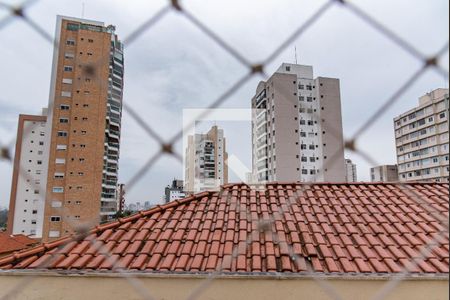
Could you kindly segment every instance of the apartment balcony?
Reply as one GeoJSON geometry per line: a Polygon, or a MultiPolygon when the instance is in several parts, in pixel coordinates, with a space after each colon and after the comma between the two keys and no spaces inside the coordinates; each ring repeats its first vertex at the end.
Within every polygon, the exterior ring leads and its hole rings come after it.
{"type": "Polygon", "coordinates": [[[111,138],[117,140],[117,141],[120,140],[120,133],[117,131],[109,129],[106,129],[105,132],[109,138],[111,138]]]}
{"type": "Polygon", "coordinates": [[[100,215],[103,216],[112,216],[116,214],[117,213],[117,209],[104,211],[101,208],[100,215]]]}
{"type": "Polygon", "coordinates": [[[109,150],[117,151],[118,152],[119,150],[119,146],[121,146],[117,143],[110,142],[106,142],[105,141],[104,146],[108,147],[109,150]]]}
{"type": "Polygon", "coordinates": [[[121,126],[120,119],[114,118],[115,117],[111,117],[108,115],[107,114],[106,118],[109,122],[111,124],[120,128],[121,126]]]}
{"type": "Polygon", "coordinates": [[[113,163],[117,164],[119,157],[116,155],[104,155],[103,158],[105,160],[109,163],[113,163]]]}
{"type": "Polygon", "coordinates": [[[106,182],[102,182],[102,188],[113,189],[115,189],[117,187],[117,183],[112,181],[108,181],[106,182]]]}
{"type": "Polygon", "coordinates": [[[109,176],[116,176],[118,172],[117,168],[116,170],[115,168],[113,172],[113,169],[109,168],[105,169],[103,169],[103,174],[105,174],[109,176]]]}

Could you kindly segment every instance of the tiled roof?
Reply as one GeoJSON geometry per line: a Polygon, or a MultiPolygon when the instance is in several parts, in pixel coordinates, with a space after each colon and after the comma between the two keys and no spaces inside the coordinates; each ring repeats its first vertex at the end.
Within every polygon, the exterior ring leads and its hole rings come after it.
{"type": "Polygon", "coordinates": [[[10,235],[6,233],[2,232],[0,232],[0,254],[13,252],[14,251],[21,250],[26,248],[29,246],[37,243],[36,241],[26,236],[21,234],[15,235],[10,235]]]}
{"type": "Polygon", "coordinates": [[[232,184],[224,186],[221,192],[205,192],[144,211],[118,221],[98,226],[87,234],[73,241],[73,237],[68,237],[14,254],[0,259],[0,269],[40,269],[38,268],[92,271],[121,269],[150,272],[185,272],[194,273],[219,271],[223,273],[256,273],[277,272],[306,274],[310,271],[322,273],[347,273],[351,274],[398,273],[410,262],[421,257],[421,251],[430,250],[426,258],[410,268],[410,272],[421,274],[449,273],[449,244],[448,231],[442,221],[448,222],[449,197],[448,184],[436,183],[413,183],[405,184],[365,183],[344,184],[322,183],[308,185],[297,183],[271,183],[265,191],[258,191],[243,184],[232,184]]]}

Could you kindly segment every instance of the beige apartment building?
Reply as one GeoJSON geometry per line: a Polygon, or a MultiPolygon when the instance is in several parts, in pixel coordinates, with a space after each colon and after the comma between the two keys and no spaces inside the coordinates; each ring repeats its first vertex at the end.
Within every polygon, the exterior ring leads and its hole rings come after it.
{"type": "Polygon", "coordinates": [[[370,173],[371,181],[374,182],[395,182],[399,181],[398,173],[398,169],[397,165],[380,165],[382,166],[378,166],[371,168],[370,169],[370,173]]]}
{"type": "Polygon", "coordinates": [[[116,196],[121,120],[123,77],[123,48],[115,33],[115,26],[106,26],[101,22],[58,16],[56,30],[56,40],[58,44],[54,52],[46,142],[48,149],[48,173],[42,239],[47,240],[71,233],[75,227],[82,224],[91,227],[103,220],[110,220],[117,211],[116,196]]]}
{"type": "Polygon", "coordinates": [[[19,115],[17,135],[15,149],[14,163],[9,206],[7,230],[8,234],[23,234],[35,238],[41,238],[43,222],[45,199],[45,192],[47,176],[46,168],[47,162],[45,155],[45,132],[47,116],[44,108],[42,115],[19,115]]]}
{"type": "Polygon", "coordinates": [[[277,71],[265,82],[260,82],[252,101],[252,170],[255,179],[259,182],[269,181],[334,182],[346,182],[346,170],[344,160],[344,152],[339,79],[322,77],[314,78],[312,66],[283,63],[277,71]]]}
{"type": "Polygon", "coordinates": [[[400,181],[432,180],[442,182],[448,182],[449,170],[449,123],[448,119],[449,109],[449,94],[448,89],[442,88],[438,88],[426,94],[419,98],[419,106],[408,111],[400,115],[394,119],[398,172],[400,181]]]}
{"type": "Polygon", "coordinates": [[[197,134],[188,136],[188,142],[186,150],[185,165],[185,191],[189,193],[203,191],[218,189],[222,185],[228,183],[228,167],[226,162],[228,157],[226,150],[226,139],[224,136],[224,131],[217,126],[212,126],[210,130],[205,134],[197,134]]]}

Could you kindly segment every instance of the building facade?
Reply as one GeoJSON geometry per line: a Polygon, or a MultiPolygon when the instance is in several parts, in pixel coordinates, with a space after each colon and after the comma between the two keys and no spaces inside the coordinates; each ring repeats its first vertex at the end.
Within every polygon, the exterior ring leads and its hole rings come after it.
{"type": "Polygon", "coordinates": [[[175,179],[172,181],[172,185],[167,186],[165,189],[164,201],[167,203],[174,200],[183,198],[187,195],[184,191],[184,184],[183,180],[179,180],[175,179]]]}
{"type": "Polygon", "coordinates": [[[394,119],[398,172],[400,181],[415,181],[419,180],[444,182],[448,182],[449,170],[449,94],[448,89],[440,88],[430,92],[419,98],[419,106],[408,111],[400,115],[394,119]]]}
{"type": "Polygon", "coordinates": [[[224,130],[214,126],[205,134],[196,134],[188,137],[188,141],[185,160],[185,192],[196,192],[208,190],[216,190],[222,185],[228,183],[228,167],[226,163],[228,156],[226,149],[226,140],[224,136],[224,130]]]}
{"type": "Polygon", "coordinates": [[[349,182],[357,182],[357,173],[356,164],[353,163],[352,160],[348,159],[345,159],[346,175],[346,181],[349,182]]]}
{"type": "Polygon", "coordinates": [[[346,175],[344,159],[344,147],[342,127],[340,88],[339,79],[320,77],[313,79],[313,68],[309,66],[283,63],[279,69],[265,82],[260,82],[252,101],[252,169],[258,182],[271,181],[287,181],[318,182],[323,181],[342,182],[346,181],[346,175]]]}
{"type": "Polygon", "coordinates": [[[380,165],[382,166],[378,166],[371,168],[370,169],[370,173],[371,181],[374,182],[395,182],[399,181],[398,173],[398,169],[397,165],[380,165]]]}
{"type": "Polygon", "coordinates": [[[45,143],[46,111],[41,115],[19,115],[12,180],[9,206],[7,232],[10,234],[23,234],[35,238],[41,238],[44,216],[45,196],[45,192],[47,176],[47,161],[45,155],[46,147],[45,143]]]}
{"type": "Polygon", "coordinates": [[[46,143],[48,147],[48,170],[46,200],[43,229],[43,241],[73,232],[75,226],[82,225],[92,227],[100,222],[113,218],[117,210],[116,195],[122,106],[124,62],[122,45],[116,36],[114,26],[106,26],[101,22],[58,16],[56,30],[57,46],[54,51],[50,93],[49,114],[46,129],[46,143]]]}

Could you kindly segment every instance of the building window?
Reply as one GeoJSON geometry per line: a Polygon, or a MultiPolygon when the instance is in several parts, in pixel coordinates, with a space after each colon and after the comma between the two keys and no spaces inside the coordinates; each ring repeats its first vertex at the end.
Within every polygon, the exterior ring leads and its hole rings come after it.
{"type": "Polygon", "coordinates": [[[67,118],[60,118],[59,121],[61,123],[69,123],[69,119],[67,118]]]}
{"type": "Polygon", "coordinates": [[[73,67],[71,66],[64,66],[64,71],[68,72],[72,72],[73,71],[73,67]]]}
{"type": "Polygon", "coordinates": [[[63,179],[64,177],[64,173],[56,172],[54,174],[54,178],[57,179],[63,179]]]}
{"type": "Polygon", "coordinates": [[[64,192],[64,188],[62,187],[53,187],[53,189],[52,189],[54,193],[62,193],[64,192]]]}
{"type": "Polygon", "coordinates": [[[90,43],[93,43],[95,41],[92,39],[88,39],[89,44],[90,43]]]}
{"type": "Polygon", "coordinates": [[[67,39],[69,40],[66,40],[66,45],[74,46],[75,44],[75,40],[71,39],[67,39]]]}
{"type": "Polygon", "coordinates": [[[56,208],[62,207],[62,202],[60,201],[55,200],[51,202],[51,207],[56,208]]]}
{"type": "Polygon", "coordinates": [[[35,174],[36,173],[38,175],[40,175],[42,171],[43,170],[36,170],[35,174]]]}
{"type": "Polygon", "coordinates": [[[32,210],[32,214],[37,214],[37,210],[32,210]]]}
{"type": "Polygon", "coordinates": [[[63,158],[56,158],[55,161],[56,164],[65,164],[66,160],[63,158]]]}
{"type": "Polygon", "coordinates": [[[56,147],[56,150],[66,150],[67,149],[67,145],[62,144],[58,144],[56,147]]]}
{"type": "Polygon", "coordinates": [[[57,134],[58,137],[67,137],[68,134],[67,131],[58,131],[57,134]]]}
{"type": "Polygon", "coordinates": [[[58,237],[60,236],[60,232],[56,230],[50,230],[49,233],[49,237],[55,238],[53,237],[58,237]]]}
{"type": "Polygon", "coordinates": [[[73,31],[78,31],[79,27],[79,24],[72,23],[68,23],[66,28],[68,29],[66,30],[73,31]]]}
{"type": "Polygon", "coordinates": [[[81,201],[75,201],[76,206],[77,205],[80,205],[81,203],[81,201]]]}
{"type": "Polygon", "coordinates": [[[302,174],[307,175],[308,174],[308,170],[306,169],[302,169],[302,174]]]}
{"type": "Polygon", "coordinates": [[[67,91],[62,91],[61,94],[62,97],[71,97],[71,92],[67,91]]]}
{"type": "Polygon", "coordinates": [[[65,54],[65,58],[68,59],[73,59],[74,57],[74,53],[66,52],[65,54]]]}
{"type": "Polygon", "coordinates": [[[51,216],[50,219],[51,222],[60,222],[61,221],[61,217],[59,216],[51,216]]]}
{"type": "Polygon", "coordinates": [[[307,97],[307,102],[312,102],[312,97],[307,97]]]}
{"type": "Polygon", "coordinates": [[[31,220],[31,224],[36,224],[38,222],[35,220],[31,220]]]}
{"type": "Polygon", "coordinates": [[[60,109],[63,110],[69,110],[70,108],[70,106],[68,105],[60,105],[60,109]]]}
{"type": "Polygon", "coordinates": [[[73,80],[68,78],[63,78],[62,81],[63,84],[72,84],[73,82],[73,80]]]}

